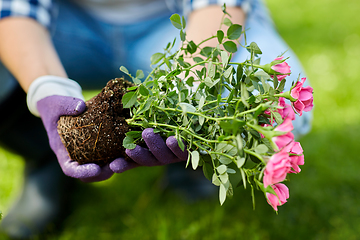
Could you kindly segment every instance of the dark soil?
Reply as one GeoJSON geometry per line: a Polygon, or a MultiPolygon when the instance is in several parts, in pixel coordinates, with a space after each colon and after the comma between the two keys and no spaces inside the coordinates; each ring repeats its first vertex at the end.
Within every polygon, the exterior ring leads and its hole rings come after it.
{"type": "Polygon", "coordinates": [[[126,133],[131,130],[125,120],[130,117],[129,109],[123,109],[121,102],[122,96],[126,93],[126,89],[133,84],[121,78],[117,78],[108,82],[99,94],[86,102],[87,109],[83,114],[76,116],[62,116],[58,122],[58,133],[68,152],[71,159],[76,161],[80,164],[93,163],[103,166],[116,158],[121,157],[128,158],[122,143],[126,133]]]}

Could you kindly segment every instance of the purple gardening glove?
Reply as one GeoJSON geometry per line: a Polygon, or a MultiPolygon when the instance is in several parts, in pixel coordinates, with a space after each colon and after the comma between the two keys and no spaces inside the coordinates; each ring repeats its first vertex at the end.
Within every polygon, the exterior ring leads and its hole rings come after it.
{"type": "Polygon", "coordinates": [[[30,112],[36,116],[41,117],[42,120],[48,135],[50,146],[56,155],[59,163],[64,173],[71,177],[78,178],[86,182],[102,181],[112,176],[113,172],[108,165],[101,168],[99,165],[93,163],[89,164],[80,165],[75,161],[71,160],[63,144],[57,131],[57,122],[62,115],[77,115],[83,112],[86,107],[84,102],[80,85],[74,81],[66,78],[55,76],[42,76],[33,81],[29,88],[27,96],[27,102],[30,112]]]}
{"type": "Polygon", "coordinates": [[[188,153],[186,149],[183,151],[181,150],[175,137],[171,137],[167,138],[165,142],[159,134],[155,133],[152,128],[147,128],[142,132],[142,136],[148,148],[144,148],[138,145],[132,150],[128,149],[126,150],[126,154],[134,161],[128,161],[122,158],[117,159],[110,163],[110,169],[117,173],[121,173],[127,170],[140,166],[159,166],[182,161],[186,161],[188,157],[188,153]]]}
{"type": "Polygon", "coordinates": [[[65,147],[63,144],[57,131],[57,122],[62,115],[79,115],[85,110],[86,106],[83,100],[71,97],[54,95],[52,96],[46,97],[37,102],[37,109],[39,112],[48,135],[50,146],[56,155],[59,163],[64,173],[68,176],[81,179],[81,180],[86,182],[101,181],[107,179],[113,175],[113,171],[111,171],[108,165],[101,168],[98,164],[92,163],[80,165],[75,161],[71,160],[65,147]]]}

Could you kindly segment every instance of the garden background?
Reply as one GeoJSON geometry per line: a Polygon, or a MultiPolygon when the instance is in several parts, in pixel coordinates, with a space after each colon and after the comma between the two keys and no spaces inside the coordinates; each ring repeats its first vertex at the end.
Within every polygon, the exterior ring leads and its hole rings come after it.
{"type": "MultiPolygon", "coordinates": [[[[236,189],[234,199],[228,199],[222,207],[217,199],[188,203],[172,193],[164,192],[158,187],[165,168],[161,167],[147,168],[140,168],[117,175],[104,182],[91,184],[79,183],[79,189],[68,197],[72,199],[71,214],[63,224],[61,233],[50,234],[46,239],[72,240],[145,239],[263,239],[359,239],[360,233],[360,161],[359,157],[360,117],[359,105],[360,93],[360,0],[301,0],[267,0],[270,9],[279,31],[283,37],[297,54],[306,69],[306,73],[314,89],[315,108],[312,132],[300,140],[305,152],[305,163],[300,174],[291,176],[291,181],[287,183],[290,190],[290,197],[287,203],[279,208],[278,216],[266,202],[261,192],[256,192],[256,209],[253,211],[249,190],[236,189]]],[[[23,162],[19,157],[0,149],[0,209],[5,215],[21,190],[23,162]]]]}

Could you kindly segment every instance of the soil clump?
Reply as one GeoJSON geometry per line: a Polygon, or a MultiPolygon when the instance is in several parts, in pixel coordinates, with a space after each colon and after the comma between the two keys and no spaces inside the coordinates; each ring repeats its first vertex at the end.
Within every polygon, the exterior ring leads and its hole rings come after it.
{"type": "Polygon", "coordinates": [[[122,96],[127,92],[126,89],[134,84],[121,78],[117,78],[109,81],[99,94],[86,102],[86,108],[85,112],[77,116],[62,116],[58,122],[58,132],[62,141],[68,152],[71,159],[76,161],[80,164],[93,163],[103,166],[110,162],[116,158],[122,157],[130,159],[125,153],[125,149],[122,144],[126,133],[132,131],[125,120],[130,117],[130,110],[122,107],[122,96]]]}

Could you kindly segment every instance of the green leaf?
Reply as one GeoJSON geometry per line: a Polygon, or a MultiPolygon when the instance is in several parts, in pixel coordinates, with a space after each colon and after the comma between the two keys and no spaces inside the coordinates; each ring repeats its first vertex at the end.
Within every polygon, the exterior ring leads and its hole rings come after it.
{"type": "Polygon", "coordinates": [[[234,24],[230,26],[227,31],[227,35],[228,39],[233,40],[237,39],[241,36],[242,30],[242,26],[238,24],[234,24]]]}
{"type": "Polygon", "coordinates": [[[235,53],[237,51],[237,47],[235,43],[231,41],[225,41],[227,42],[223,43],[223,45],[226,51],[233,53],[235,53]]]}
{"type": "Polygon", "coordinates": [[[185,146],[183,142],[179,133],[179,131],[180,130],[176,129],[175,137],[177,140],[179,146],[182,151],[186,150],[185,149],[185,146]]]}
{"type": "Polygon", "coordinates": [[[149,91],[142,83],[139,87],[139,93],[144,96],[148,96],[149,95],[149,91]]]}
{"type": "Polygon", "coordinates": [[[211,79],[212,78],[215,76],[216,66],[210,61],[208,64],[207,69],[208,67],[208,75],[211,79]]]}
{"type": "Polygon", "coordinates": [[[166,78],[171,78],[171,77],[179,75],[181,72],[181,70],[180,69],[176,69],[172,71],[166,75],[166,78]]]}
{"type": "Polygon", "coordinates": [[[273,116],[275,120],[278,124],[280,124],[284,121],[283,120],[281,116],[278,112],[273,112],[273,116]]]}
{"type": "Polygon", "coordinates": [[[239,167],[242,178],[244,189],[246,189],[246,174],[242,168],[240,168],[239,167]]]}
{"type": "Polygon", "coordinates": [[[123,140],[123,144],[124,148],[129,149],[133,149],[137,146],[136,145],[134,142],[134,138],[133,138],[130,136],[126,136],[123,140]]]}
{"type": "Polygon", "coordinates": [[[222,184],[221,183],[219,190],[219,197],[220,203],[222,206],[225,201],[226,199],[226,189],[224,185],[222,184]]]}
{"type": "Polygon", "coordinates": [[[190,77],[186,80],[186,84],[190,86],[191,88],[193,86],[194,78],[192,75],[191,77],[190,77]]]}
{"type": "Polygon", "coordinates": [[[229,69],[228,67],[224,73],[224,77],[226,78],[229,78],[232,73],[233,67],[234,66],[230,66],[229,69]]]}
{"type": "Polygon", "coordinates": [[[174,27],[176,27],[176,28],[181,30],[182,28],[183,30],[182,22],[181,24],[181,19],[179,14],[173,14],[170,18],[170,20],[174,27]]]}
{"type": "Polygon", "coordinates": [[[221,183],[217,175],[216,174],[215,172],[212,177],[212,183],[217,186],[220,186],[221,183]]]}
{"type": "Polygon", "coordinates": [[[236,157],[237,167],[240,169],[244,164],[246,159],[244,158],[242,158],[238,156],[236,157]]]}
{"type": "Polygon", "coordinates": [[[221,174],[225,173],[227,169],[226,165],[221,165],[216,168],[219,174],[221,174]]]}
{"type": "Polygon", "coordinates": [[[140,79],[132,77],[132,79],[133,83],[137,84],[141,84],[142,82],[140,79]]]}
{"type": "MultiPolygon", "coordinates": [[[[194,57],[193,60],[197,63],[204,61],[201,57],[194,57]]],[[[203,63],[203,65],[204,65],[204,64],[203,63]]]]}
{"type": "Polygon", "coordinates": [[[121,69],[119,70],[128,75],[129,75],[129,72],[127,68],[123,66],[122,66],[118,69],[121,69]]]}
{"type": "Polygon", "coordinates": [[[261,154],[265,153],[269,150],[267,146],[263,144],[259,144],[261,145],[256,146],[255,151],[256,153],[261,154]]]}
{"type": "Polygon", "coordinates": [[[136,74],[136,78],[140,79],[144,78],[144,74],[142,70],[137,70],[136,74]]]}
{"type": "Polygon", "coordinates": [[[132,91],[137,89],[139,87],[137,86],[133,86],[128,88],[127,87],[127,91],[132,91]]]}
{"type": "Polygon", "coordinates": [[[200,130],[202,125],[204,124],[205,120],[206,119],[202,116],[199,116],[199,126],[201,127],[196,130],[199,131],[200,130]]]}
{"type": "Polygon", "coordinates": [[[213,50],[213,48],[211,47],[204,47],[200,52],[201,55],[207,57],[209,57],[211,54],[213,50]]]}
{"type": "Polygon", "coordinates": [[[184,30],[186,27],[186,21],[184,16],[182,16],[182,26],[184,30]]]}
{"type": "Polygon", "coordinates": [[[243,139],[240,134],[237,134],[236,138],[235,139],[236,146],[238,151],[240,152],[243,148],[243,139]]]}
{"type": "Polygon", "coordinates": [[[202,168],[203,168],[203,173],[205,177],[209,180],[213,179],[212,178],[213,172],[214,174],[213,170],[212,165],[206,162],[205,162],[202,168]]]}
{"type": "Polygon", "coordinates": [[[232,23],[230,19],[229,18],[225,18],[223,22],[224,24],[225,25],[229,27],[233,24],[232,23]]]}
{"type": "Polygon", "coordinates": [[[234,96],[235,91],[235,87],[234,89],[233,87],[229,95],[228,96],[227,101],[225,102],[230,103],[234,96]]]}
{"type": "Polygon", "coordinates": [[[221,51],[221,60],[223,64],[224,69],[227,65],[229,61],[229,56],[227,52],[225,51],[221,51]]]}
{"type": "Polygon", "coordinates": [[[171,42],[169,42],[166,47],[165,49],[168,50],[170,50],[171,44],[171,42]]]}
{"type": "Polygon", "coordinates": [[[276,75],[274,75],[273,82],[275,90],[278,86],[279,82],[279,81],[276,75]]]}
{"type": "Polygon", "coordinates": [[[156,53],[152,55],[150,59],[151,63],[151,65],[155,65],[156,64],[163,58],[164,58],[164,54],[162,53],[156,53]]]}
{"type": "Polygon", "coordinates": [[[198,109],[201,110],[203,108],[205,101],[205,97],[203,96],[202,95],[199,101],[198,109]]]}
{"type": "Polygon", "coordinates": [[[262,52],[258,46],[255,42],[251,42],[249,46],[247,47],[246,47],[250,53],[251,52],[252,52],[256,54],[262,54],[262,52]]]}
{"type": "Polygon", "coordinates": [[[284,78],[280,83],[277,89],[278,92],[282,92],[284,89],[286,81],[284,78]]]}
{"type": "Polygon", "coordinates": [[[197,168],[199,163],[200,155],[198,151],[192,151],[191,153],[191,157],[192,167],[195,171],[196,169],[197,168]]]}
{"type": "Polygon", "coordinates": [[[180,37],[181,41],[185,42],[184,41],[186,40],[186,31],[185,33],[182,29],[180,32],[180,37]]]}
{"type": "Polygon", "coordinates": [[[145,102],[142,103],[138,109],[137,114],[140,114],[148,110],[149,110],[149,109],[155,98],[156,97],[152,97],[148,98],[145,102]]]}
{"type": "Polygon", "coordinates": [[[197,45],[192,41],[190,41],[187,46],[187,51],[191,54],[195,53],[197,49],[197,45]]]}
{"type": "Polygon", "coordinates": [[[142,131],[132,131],[125,133],[125,135],[133,138],[134,139],[140,138],[142,135],[142,131]]]}
{"type": "Polygon", "coordinates": [[[122,102],[123,108],[129,108],[133,106],[136,102],[137,100],[137,96],[136,92],[129,92],[125,94],[124,94],[122,98],[122,102]]]}
{"type": "Polygon", "coordinates": [[[214,81],[209,77],[206,77],[204,81],[204,82],[206,85],[207,86],[210,88],[211,88],[217,84],[220,80],[221,79],[218,79],[214,81]]]}
{"type": "Polygon", "coordinates": [[[228,184],[229,178],[229,174],[228,176],[227,172],[223,172],[225,173],[219,175],[219,177],[222,183],[226,184],[227,182],[228,184]]]}
{"type": "Polygon", "coordinates": [[[236,75],[236,79],[239,83],[241,81],[243,74],[243,69],[242,65],[238,65],[237,68],[236,75]]]}
{"type": "Polygon", "coordinates": [[[219,160],[221,163],[227,165],[225,164],[230,164],[232,161],[232,159],[223,155],[220,155],[219,160]]]}
{"type": "Polygon", "coordinates": [[[217,37],[219,44],[222,44],[222,41],[224,37],[224,32],[222,30],[218,30],[217,33],[217,37]]]}
{"type": "Polygon", "coordinates": [[[246,86],[244,82],[242,82],[241,85],[241,99],[243,103],[246,107],[250,107],[250,106],[247,101],[248,97],[249,99],[249,94],[247,88],[246,90],[246,86]]]}
{"type": "Polygon", "coordinates": [[[188,112],[196,112],[196,108],[190,104],[182,102],[180,103],[179,104],[179,105],[181,108],[183,112],[183,114],[186,114],[188,112]]]}

